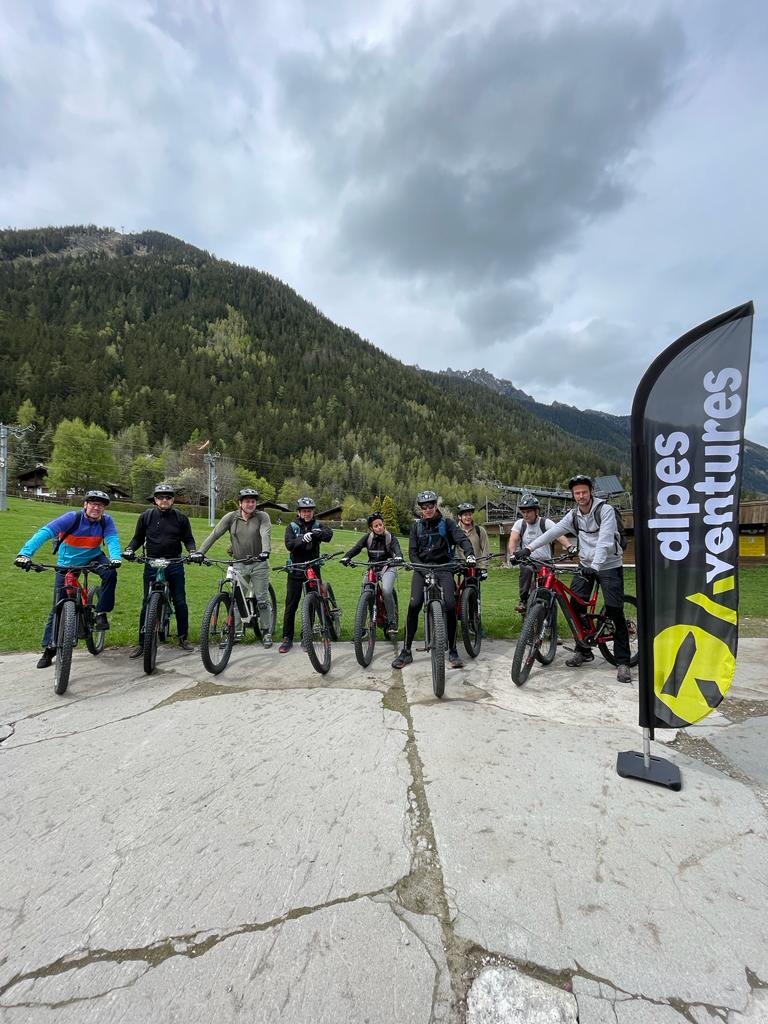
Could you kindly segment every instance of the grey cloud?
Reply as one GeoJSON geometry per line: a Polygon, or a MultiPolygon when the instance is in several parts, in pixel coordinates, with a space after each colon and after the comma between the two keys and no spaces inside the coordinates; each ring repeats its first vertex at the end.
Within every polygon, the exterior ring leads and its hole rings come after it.
{"type": "Polygon", "coordinates": [[[463,295],[456,302],[456,312],[470,334],[470,342],[473,346],[484,348],[527,331],[545,319],[551,310],[551,305],[544,300],[536,288],[524,282],[514,281],[500,287],[488,286],[463,295]]]}

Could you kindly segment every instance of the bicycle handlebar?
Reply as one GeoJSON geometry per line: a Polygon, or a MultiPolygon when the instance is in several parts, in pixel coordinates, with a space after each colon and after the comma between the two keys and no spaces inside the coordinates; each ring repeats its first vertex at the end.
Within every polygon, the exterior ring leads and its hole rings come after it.
{"type": "Polygon", "coordinates": [[[320,566],[344,553],[342,551],[338,551],[331,554],[322,555],[315,559],[300,563],[290,562],[283,566],[274,567],[274,571],[278,571],[288,572],[296,570],[303,570],[311,566],[320,566]]]}
{"type": "Polygon", "coordinates": [[[65,573],[69,572],[92,571],[99,567],[116,569],[116,566],[111,566],[109,562],[96,561],[92,561],[83,565],[73,566],[67,566],[55,565],[30,561],[26,566],[19,566],[26,571],[30,571],[41,572],[49,570],[65,573]]]}
{"type": "Polygon", "coordinates": [[[164,568],[173,564],[185,564],[189,563],[189,556],[180,556],[168,558],[157,556],[133,555],[135,556],[129,560],[141,564],[149,564],[157,568],[164,568]]]}
{"type": "Polygon", "coordinates": [[[247,558],[235,559],[210,559],[206,556],[203,556],[203,560],[199,563],[207,566],[216,565],[225,565],[229,566],[238,565],[248,565],[267,561],[264,559],[260,559],[259,556],[251,556],[247,558]]]}
{"type": "Polygon", "coordinates": [[[388,559],[386,560],[373,562],[369,561],[351,560],[345,564],[349,567],[353,567],[376,568],[384,566],[402,566],[406,564],[403,560],[397,561],[393,559],[388,559]]]}

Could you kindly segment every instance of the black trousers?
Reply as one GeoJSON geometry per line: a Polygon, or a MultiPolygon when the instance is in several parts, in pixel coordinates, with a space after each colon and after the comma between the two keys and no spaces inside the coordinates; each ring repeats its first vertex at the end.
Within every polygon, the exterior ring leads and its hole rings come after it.
{"type": "MultiPolygon", "coordinates": [[[[419,614],[424,602],[424,575],[415,569],[411,585],[411,594],[408,608],[404,646],[410,650],[418,625],[419,614]]],[[[437,582],[442,586],[446,610],[446,618],[449,650],[455,648],[457,623],[455,604],[455,581],[451,571],[441,571],[436,566],[436,574],[437,582]]]]}
{"type": "MultiPolygon", "coordinates": [[[[630,665],[630,652],[628,630],[623,607],[624,599],[623,567],[599,571],[599,580],[607,614],[614,622],[614,652],[618,665],[630,665]]],[[[592,582],[577,574],[571,584],[571,590],[584,601],[588,600],[592,590],[592,582]]],[[[577,650],[588,651],[588,647],[577,642],[577,650]]]]}

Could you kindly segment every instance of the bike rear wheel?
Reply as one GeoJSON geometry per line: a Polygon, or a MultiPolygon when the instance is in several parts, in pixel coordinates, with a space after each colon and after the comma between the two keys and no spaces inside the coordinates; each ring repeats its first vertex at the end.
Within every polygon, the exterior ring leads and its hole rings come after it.
{"type": "Polygon", "coordinates": [[[218,674],[224,670],[230,658],[234,642],[234,616],[230,613],[231,601],[229,593],[219,592],[209,601],[204,614],[201,626],[200,647],[201,657],[205,668],[212,674],[218,674]]]}
{"type": "Polygon", "coordinates": [[[159,592],[154,592],[150,594],[145,618],[143,644],[143,669],[146,674],[152,674],[156,666],[157,653],[159,638],[162,627],[162,616],[163,594],[159,592]]]}
{"type": "Polygon", "coordinates": [[[60,607],[58,617],[56,641],[56,655],[54,665],[54,692],[58,695],[64,694],[68,687],[71,665],[72,653],[76,640],[76,613],[73,601],[67,600],[60,607]]]}
{"type": "Polygon", "coordinates": [[[535,650],[535,657],[542,665],[549,665],[554,660],[557,650],[557,616],[558,606],[554,601],[551,607],[547,611],[540,644],[535,650]]]}
{"type": "Polygon", "coordinates": [[[91,654],[96,656],[103,651],[105,640],[105,634],[103,630],[98,631],[93,628],[97,608],[101,592],[101,587],[97,585],[89,588],[86,608],[83,611],[86,625],[85,636],[86,647],[91,654]]]}
{"type": "Polygon", "coordinates": [[[463,643],[468,655],[472,658],[476,658],[480,651],[482,639],[480,610],[477,589],[473,586],[466,586],[462,594],[460,614],[463,643]]]}
{"type": "Polygon", "coordinates": [[[526,682],[541,644],[547,610],[543,604],[537,603],[527,613],[516,645],[511,668],[511,677],[516,686],[522,686],[526,682]]]}
{"type": "Polygon", "coordinates": [[[320,595],[315,592],[310,592],[305,596],[302,608],[302,640],[305,646],[310,661],[314,669],[321,674],[326,674],[331,666],[331,638],[328,620],[325,615],[320,595]]]}
{"type": "Polygon", "coordinates": [[[431,601],[424,612],[428,616],[427,631],[430,641],[430,649],[433,691],[436,697],[443,698],[445,686],[445,657],[447,648],[445,624],[442,606],[439,601],[431,601]]]}
{"type": "MultiPolygon", "coordinates": [[[[634,667],[638,664],[639,652],[637,621],[637,601],[635,596],[625,594],[623,609],[627,624],[630,654],[630,666],[634,667]]],[[[614,650],[614,640],[612,635],[609,640],[599,641],[597,645],[602,656],[612,665],[617,665],[614,650]]],[[[602,607],[600,613],[601,618],[606,616],[606,608],[602,607]]]]}
{"type": "Polygon", "coordinates": [[[365,589],[360,597],[356,611],[353,641],[355,653],[358,663],[363,667],[370,665],[373,656],[376,640],[376,610],[374,593],[369,589],[365,589]]]}

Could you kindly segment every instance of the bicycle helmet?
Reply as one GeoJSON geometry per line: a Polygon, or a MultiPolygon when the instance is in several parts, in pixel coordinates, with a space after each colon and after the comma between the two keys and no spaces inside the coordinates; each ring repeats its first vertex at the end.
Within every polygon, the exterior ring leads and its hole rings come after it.
{"type": "Polygon", "coordinates": [[[260,493],[254,488],[244,488],[239,491],[238,496],[238,502],[244,499],[251,498],[258,499],[260,493]]]}
{"type": "Polygon", "coordinates": [[[107,493],[97,489],[93,489],[86,492],[84,496],[84,502],[91,501],[97,501],[102,503],[107,507],[110,503],[110,499],[107,493]]]}
{"type": "Polygon", "coordinates": [[[568,481],[568,489],[572,490],[574,486],[581,484],[587,485],[592,491],[594,487],[594,483],[591,477],[583,474],[577,474],[568,481]]]}
{"type": "Polygon", "coordinates": [[[164,483],[158,483],[154,489],[153,496],[164,496],[175,497],[175,489],[170,484],[164,483]]]}
{"type": "Polygon", "coordinates": [[[300,497],[297,501],[297,509],[312,509],[316,508],[316,503],[312,498],[304,496],[306,497],[300,497]]]}
{"type": "Polygon", "coordinates": [[[518,507],[521,510],[540,508],[540,502],[533,494],[527,493],[522,495],[518,507]]]}
{"type": "Polygon", "coordinates": [[[367,517],[367,521],[369,528],[375,520],[379,520],[383,521],[383,515],[379,512],[373,512],[367,517]]]}
{"type": "Polygon", "coordinates": [[[434,491],[430,490],[425,490],[418,493],[416,499],[417,504],[420,505],[433,503],[437,503],[438,497],[434,491]]]}
{"type": "Polygon", "coordinates": [[[467,512],[475,512],[475,507],[473,503],[467,502],[462,502],[457,507],[457,513],[460,514],[467,512]]]}

